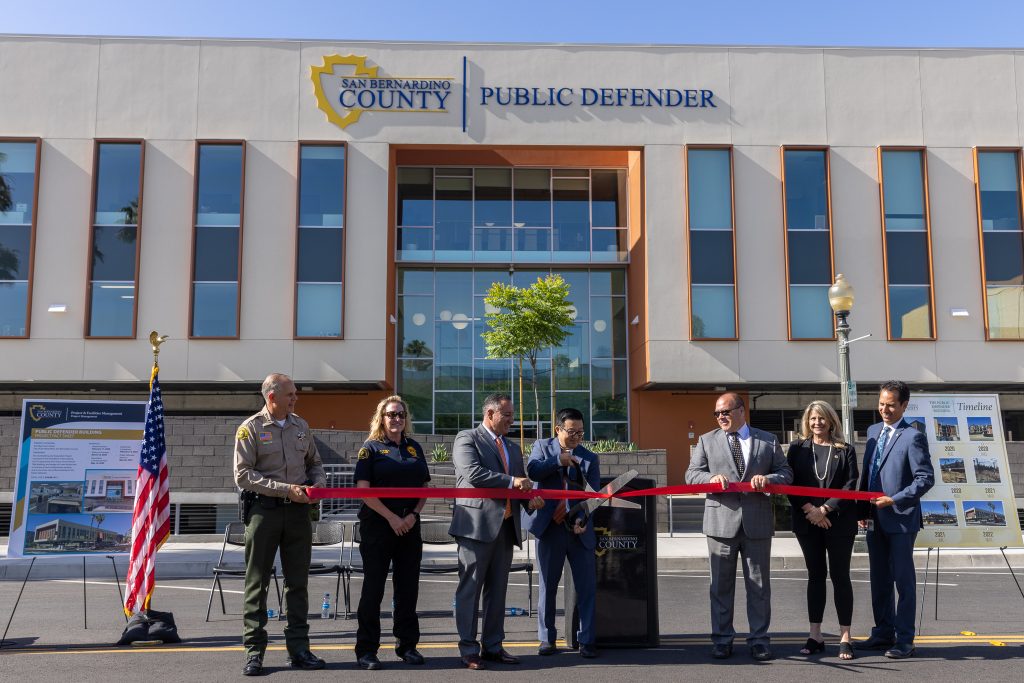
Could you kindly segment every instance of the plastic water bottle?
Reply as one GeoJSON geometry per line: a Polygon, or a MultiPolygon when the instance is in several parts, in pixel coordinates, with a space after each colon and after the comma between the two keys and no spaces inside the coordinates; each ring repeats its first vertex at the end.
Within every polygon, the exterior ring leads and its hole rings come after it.
{"type": "Polygon", "coordinates": [[[275,619],[276,617],[276,612],[277,611],[272,608],[268,608],[267,611],[267,615],[268,619],[275,619]]]}
{"type": "Polygon", "coordinates": [[[321,616],[322,619],[326,619],[330,618],[330,593],[325,593],[323,597],[321,616]]]}
{"type": "Polygon", "coordinates": [[[526,610],[520,607],[506,607],[506,616],[524,616],[528,613],[526,610]]]}

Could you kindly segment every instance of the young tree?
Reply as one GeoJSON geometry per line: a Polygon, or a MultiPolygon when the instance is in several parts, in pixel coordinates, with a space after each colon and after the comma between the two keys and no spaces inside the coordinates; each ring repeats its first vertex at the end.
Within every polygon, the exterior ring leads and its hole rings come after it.
{"type": "Polygon", "coordinates": [[[531,366],[537,436],[540,437],[540,417],[537,375],[537,356],[542,349],[558,347],[566,338],[573,323],[573,305],[568,301],[569,285],[559,275],[549,275],[524,288],[497,282],[493,283],[484,300],[487,307],[486,321],[490,329],[482,333],[488,358],[518,358],[520,385],[522,378],[522,362],[525,357],[531,366]]]}

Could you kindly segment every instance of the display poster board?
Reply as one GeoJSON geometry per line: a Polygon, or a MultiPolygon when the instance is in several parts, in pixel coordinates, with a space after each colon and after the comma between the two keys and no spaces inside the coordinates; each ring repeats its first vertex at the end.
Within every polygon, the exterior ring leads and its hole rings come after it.
{"type": "Polygon", "coordinates": [[[998,394],[915,394],[911,398],[903,419],[927,436],[935,474],[935,485],[921,500],[924,527],[917,537],[916,547],[963,547],[978,548],[1022,545],[1021,531],[1009,469],[998,394]]]}
{"type": "Polygon", "coordinates": [[[8,553],[12,557],[59,555],[117,554],[129,552],[136,480],[145,420],[146,402],[25,399],[23,403],[18,457],[8,553]]]}

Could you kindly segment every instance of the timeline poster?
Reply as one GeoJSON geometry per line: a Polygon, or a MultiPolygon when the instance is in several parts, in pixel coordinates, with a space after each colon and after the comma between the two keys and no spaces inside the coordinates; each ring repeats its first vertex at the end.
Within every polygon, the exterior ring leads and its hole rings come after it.
{"type": "Polygon", "coordinates": [[[935,486],[922,498],[923,528],[916,540],[917,547],[979,547],[1022,546],[1022,537],[1008,465],[998,394],[912,394],[904,420],[927,436],[935,474],[935,486]]]}
{"type": "Polygon", "coordinates": [[[19,449],[8,553],[11,557],[128,553],[131,540],[131,524],[140,451],[144,428],[146,402],[60,400],[56,399],[25,399],[23,403],[19,449]]]}

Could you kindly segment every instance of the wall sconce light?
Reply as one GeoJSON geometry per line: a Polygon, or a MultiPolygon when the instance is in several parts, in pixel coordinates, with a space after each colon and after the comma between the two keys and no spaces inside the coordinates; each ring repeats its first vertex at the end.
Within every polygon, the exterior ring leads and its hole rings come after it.
{"type": "Polygon", "coordinates": [[[952,317],[962,317],[966,318],[971,316],[967,309],[959,308],[953,308],[949,310],[952,317]]]}
{"type": "Polygon", "coordinates": [[[67,304],[50,304],[48,308],[48,313],[65,313],[67,310],[67,304]]]}

